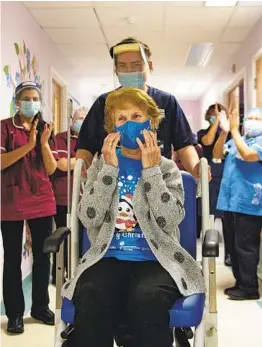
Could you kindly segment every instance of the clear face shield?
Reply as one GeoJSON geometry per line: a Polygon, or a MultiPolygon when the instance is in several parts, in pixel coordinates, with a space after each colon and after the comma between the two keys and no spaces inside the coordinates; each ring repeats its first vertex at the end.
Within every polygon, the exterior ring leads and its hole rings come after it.
{"type": "Polygon", "coordinates": [[[125,44],[114,47],[113,54],[113,58],[114,70],[117,76],[119,82],[122,87],[127,88],[133,88],[144,89],[146,83],[147,77],[150,71],[149,64],[145,52],[144,47],[140,44],[134,43],[132,44],[125,44]]]}

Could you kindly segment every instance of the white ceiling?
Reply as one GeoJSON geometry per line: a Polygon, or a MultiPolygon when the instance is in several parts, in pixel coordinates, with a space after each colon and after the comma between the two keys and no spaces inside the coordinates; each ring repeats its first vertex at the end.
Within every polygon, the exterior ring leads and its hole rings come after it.
{"type": "Polygon", "coordinates": [[[84,1],[80,2],[76,1],[58,2],[48,1],[46,2],[24,2],[37,22],[56,45],[63,55],[69,58],[75,66],[74,72],[79,79],[79,86],[94,95],[110,90],[114,86],[113,75],[113,64],[108,52],[107,45],[112,46],[127,36],[134,36],[145,42],[151,47],[154,70],[150,80],[151,84],[159,88],[172,92],[180,99],[195,99],[199,98],[225,63],[237,50],[252,28],[262,15],[262,1],[241,1],[234,7],[204,7],[205,1],[120,1],[116,2],[84,1]],[[211,58],[205,68],[184,66],[191,43],[213,42],[215,46],[211,58]]]}

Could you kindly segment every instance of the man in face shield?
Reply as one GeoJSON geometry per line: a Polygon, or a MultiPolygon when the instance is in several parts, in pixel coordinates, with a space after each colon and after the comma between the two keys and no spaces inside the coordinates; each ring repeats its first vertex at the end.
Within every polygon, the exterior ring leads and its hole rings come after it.
{"type": "MultiPolygon", "coordinates": [[[[172,151],[172,146],[179,156],[185,169],[192,174],[195,178],[199,178],[199,158],[195,149],[196,141],[185,116],[175,97],[169,93],[147,85],[147,79],[153,69],[150,47],[142,42],[133,38],[126,38],[110,49],[110,55],[114,60],[115,72],[122,87],[127,88],[137,88],[145,90],[154,100],[163,113],[164,117],[157,134],[158,142],[163,156],[171,159],[172,151]]],[[[104,129],[104,111],[106,99],[109,93],[105,93],[98,97],[89,112],[82,125],[77,144],[77,150],[76,157],[83,159],[86,163],[87,168],[89,167],[95,154],[101,150],[106,133],[104,129]]]]}

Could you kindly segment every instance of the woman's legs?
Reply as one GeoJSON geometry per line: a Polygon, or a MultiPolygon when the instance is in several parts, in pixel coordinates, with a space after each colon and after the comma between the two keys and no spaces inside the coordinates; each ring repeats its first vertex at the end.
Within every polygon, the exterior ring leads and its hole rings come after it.
{"type": "Polygon", "coordinates": [[[119,299],[123,296],[128,295],[127,291],[128,285],[128,278],[130,262],[120,261],[113,258],[105,258],[100,261],[82,273],[77,283],[73,300],[75,307],[75,329],[69,341],[69,347],[84,347],[88,346],[97,347],[112,347],[116,317],[118,316],[119,299]]]}
{"type": "Polygon", "coordinates": [[[229,250],[231,257],[233,274],[236,280],[236,287],[228,288],[225,293],[232,299],[241,300],[258,297],[257,267],[259,258],[259,248],[260,232],[262,224],[262,217],[245,215],[245,214],[226,212],[225,215],[225,222],[227,223],[228,239],[229,250]]]}
{"type": "Polygon", "coordinates": [[[238,267],[239,281],[239,288],[245,293],[252,295],[258,296],[258,287],[257,268],[259,260],[260,235],[262,224],[262,216],[254,216],[238,213],[233,213],[234,222],[235,228],[235,243],[234,243],[237,260],[238,267]]]}
{"type": "Polygon", "coordinates": [[[238,259],[235,247],[236,227],[235,223],[234,214],[231,212],[225,212],[224,215],[224,223],[226,227],[227,238],[228,250],[230,254],[232,267],[233,274],[235,278],[236,282],[237,287],[240,280],[240,275],[239,270],[238,259]]]}
{"type": "Polygon", "coordinates": [[[51,235],[52,231],[52,216],[28,220],[28,224],[30,229],[32,240],[33,263],[32,274],[32,311],[42,311],[48,309],[49,300],[48,289],[49,282],[50,262],[50,255],[43,252],[43,248],[44,242],[47,237],[51,235]]]}
{"type": "Polygon", "coordinates": [[[128,309],[128,320],[132,338],[131,339],[130,347],[170,347],[173,341],[169,326],[169,310],[181,295],[175,283],[167,271],[163,269],[161,265],[156,262],[149,261],[145,262],[133,263],[130,278],[128,309]]]}
{"type": "Polygon", "coordinates": [[[226,221],[225,223],[225,219],[224,217],[225,216],[221,217],[223,231],[224,245],[224,264],[227,266],[231,266],[231,259],[229,246],[228,237],[228,233],[229,233],[227,229],[228,225],[226,221]]]}
{"type": "Polygon", "coordinates": [[[23,229],[24,221],[2,221],[1,225],[4,253],[3,287],[3,297],[5,306],[6,314],[8,318],[14,318],[18,316],[23,316],[24,312],[24,299],[22,287],[21,259],[22,251],[22,247],[23,229]]]}

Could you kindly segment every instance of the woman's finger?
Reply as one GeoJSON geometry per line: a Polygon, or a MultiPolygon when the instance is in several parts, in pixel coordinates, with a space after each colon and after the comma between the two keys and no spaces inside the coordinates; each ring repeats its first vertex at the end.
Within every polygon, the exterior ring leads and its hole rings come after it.
{"type": "Polygon", "coordinates": [[[232,97],[229,104],[228,113],[231,114],[232,113],[234,105],[234,101],[232,97]]]}
{"type": "Polygon", "coordinates": [[[139,147],[141,150],[143,152],[145,148],[143,144],[139,138],[136,138],[137,144],[138,142],[139,147]]]}
{"type": "Polygon", "coordinates": [[[105,145],[108,146],[112,146],[112,141],[113,143],[112,135],[114,134],[109,134],[106,138],[104,142],[105,145]]]}
{"type": "Polygon", "coordinates": [[[149,131],[149,134],[151,138],[153,146],[156,147],[158,147],[157,143],[157,139],[156,134],[155,134],[151,131],[149,131]]]}
{"type": "Polygon", "coordinates": [[[50,132],[54,131],[53,130],[53,122],[50,122],[49,127],[50,132]]]}
{"type": "Polygon", "coordinates": [[[152,147],[153,145],[152,140],[148,132],[149,131],[144,130],[143,133],[145,141],[145,147],[148,148],[152,147]]]}
{"type": "Polygon", "coordinates": [[[33,124],[32,126],[32,130],[35,132],[37,127],[38,121],[37,119],[33,124]]]}
{"type": "Polygon", "coordinates": [[[108,142],[108,140],[111,136],[113,134],[109,134],[105,137],[104,142],[104,144],[108,142]]]}
{"type": "Polygon", "coordinates": [[[218,108],[218,104],[216,102],[215,107],[215,113],[218,114],[219,112],[218,108]]]}
{"type": "Polygon", "coordinates": [[[120,137],[120,134],[116,134],[116,135],[112,143],[112,148],[115,150],[119,141],[120,137]]]}

